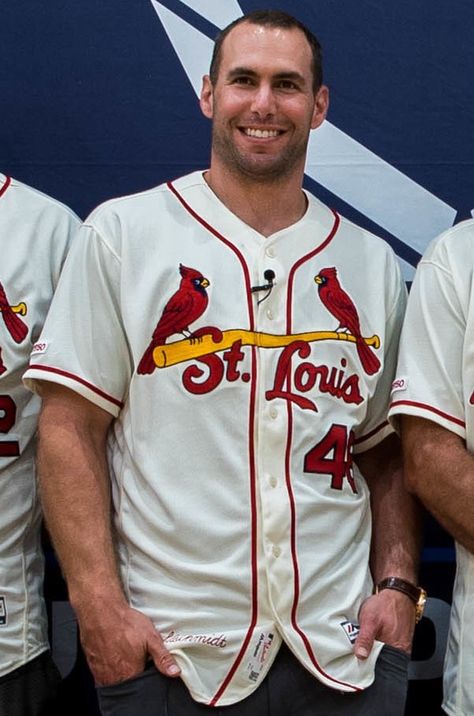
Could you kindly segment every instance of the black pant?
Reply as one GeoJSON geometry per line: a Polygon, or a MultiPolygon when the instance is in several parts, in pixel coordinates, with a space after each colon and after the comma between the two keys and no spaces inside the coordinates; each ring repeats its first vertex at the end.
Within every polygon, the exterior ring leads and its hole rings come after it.
{"type": "Polygon", "coordinates": [[[181,679],[170,679],[161,675],[152,665],[143,674],[116,685],[97,688],[102,716],[205,716],[261,716],[403,716],[405,705],[407,686],[408,655],[392,647],[384,646],[377,662],[374,683],[364,691],[353,693],[344,693],[324,686],[303,667],[291,653],[284,644],[263,683],[244,700],[230,706],[210,707],[194,702],[181,679]]]}
{"type": "Polygon", "coordinates": [[[0,678],[0,716],[53,716],[56,712],[56,699],[60,681],[60,675],[50,656],[49,651],[44,653],[22,666],[0,678]]]}

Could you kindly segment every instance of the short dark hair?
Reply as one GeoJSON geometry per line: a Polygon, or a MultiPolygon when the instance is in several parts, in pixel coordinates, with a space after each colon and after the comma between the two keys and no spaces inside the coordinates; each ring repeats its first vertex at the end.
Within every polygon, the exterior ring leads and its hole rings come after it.
{"type": "Polygon", "coordinates": [[[320,43],[314,34],[302,23],[291,15],[285,12],[277,10],[257,10],[238,18],[227,26],[217,35],[214,46],[209,73],[212,85],[215,85],[217,80],[220,65],[222,45],[226,37],[236,26],[245,22],[256,25],[278,28],[291,29],[295,28],[300,30],[306,38],[310,46],[312,53],[313,93],[316,93],[322,84],[323,80],[322,69],[322,51],[320,43]]]}

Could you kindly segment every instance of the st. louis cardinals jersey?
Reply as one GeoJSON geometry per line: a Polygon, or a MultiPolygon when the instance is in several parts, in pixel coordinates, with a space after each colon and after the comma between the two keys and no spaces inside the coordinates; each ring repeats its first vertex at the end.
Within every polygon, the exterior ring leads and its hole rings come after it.
{"type": "Polygon", "coordinates": [[[0,173],[0,239],[1,251],[0,274],[0,677],[32,659],[47,648],[46,615],[42,596],[43,568],[39,537],[40,519],[34,469],[34,438],[39,410],[39,399],[22,385],[22,375],[27,367],[32,346],[38,339],[62,265],[71,234],[79,222],[70,210],[37,191],[0,173]]]}
{"type": "Polygon", "coordinates": [[[359,606],[373,588],[369,572],[370,514],[367,484],[353,463],[353,454],[373,446],[391,431],[386,415],[406,294],[394,255],[383,242],[346,221],[308,194],[308,211],[298,223],[265,238],[232,214],[208,188],[200,171],[150,191],[105,203],[88,218],[67,262],[58,294],[26,375],[33,387],[35,379],[52,380],[71,388],[115,416],[110,443],[110,461],[123,582],[131,604],[150,616],[182,668],[184,680],[196,701],[226,705],[244,698],[261,683],[284,639],[303,664],[326,685],[347,692],[370,685],[380,644],[365,663],[353,656],[359,606]],[[251,290],[267,283],[270,269],[275,276],[273,289],[251,290]]]}
{"type": "MultiPolygon", "coordinates": [[[[469,220],[456,225],[431,243],[418,267],[410,296],[400,349],[400,357],[393,389],[390,415],[393,420],[402,413],[421,417],[439,424],[463,438],[470,452],[474,452],[474,220],[469,220]]],[[[474,557],[462,545],[456,545],[457,566],[444,678],[444,710],[453,716],[471,716],[474,712],[474,694],[472,686],[474,667],[474,557]]]]}

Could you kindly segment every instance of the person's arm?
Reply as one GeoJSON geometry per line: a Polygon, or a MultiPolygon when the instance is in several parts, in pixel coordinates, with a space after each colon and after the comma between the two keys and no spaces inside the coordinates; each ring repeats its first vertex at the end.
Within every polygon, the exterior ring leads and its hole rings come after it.
{"type": "MultiPolygon", "coordinates": [[[[371,569],[375,585],[387,577],[394,576],[416,584],[421,538],[419,507],[414,497],[409,494],[404,486],[400,443],[398,437],[392,434],[373,448],[356,456],[357,464],[369,487],[371,495],[372,522],[371,569]]],[[[372,649],[374,638],[405,651],[410,652],[415,622],[415,610],[413,602],[404,594],[391,589],[385,589],[365,600],[360,612],[360,631],[355,646],[355,653],[358,658],[366,658],[372,649]]]]}
{"type": "Polygon", "coordinates": [[[106,438],[112,419],[110,414],[67,388],[55,384],[41,383],[41,394],[43,403],[39,426],[38,469],[41,495],[47,524],[68,585],[70,601],[77,615],[83,648],[97,684],[103,685],[121,681],[142,671],[148,658],[152,658],[159,670],[167,676],[179,676],[179,669],[150,620],[144,615],[129,607],[119,578],[113,538],[110,482],[106,457],[106,438]]]}
{"type": "Polygon", "coordinates": [[[406,415],[400,415],[400,425],[405,463],[405,478],[408,489],[417,495],[433,515],[452,536],[470,552],[474,554],[474,522],[472,518],[472,507],[474,503],[474,457],[467,449],[464,440],[458,435],[444,427],[427,419],[406,415]]]}

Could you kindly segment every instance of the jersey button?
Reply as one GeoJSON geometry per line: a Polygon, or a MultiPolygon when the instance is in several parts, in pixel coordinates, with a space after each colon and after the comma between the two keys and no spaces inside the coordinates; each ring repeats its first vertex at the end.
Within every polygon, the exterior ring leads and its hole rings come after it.
{"type": "Polygon", "coordinates": [[[279,546],[275,545],[274,545],[272,549],[273,556],[276,558],[278,558],[281,554],[281,549],[279,546]]]}
{"type": "Polygon", "coordinates": [[[272,313],[271,309],[267,309],[266,311],[266,315],[269,320],[273,320],[274,316],[273,311],[272,313]]]}
{"type": "Polygon", "coordinates": [[[273,247],[268,247],[265,251],[266,256],[267,256],[270,258],[274,258],[275,256],[275,251],[273,247]]]}
{"type": "Polygon", "coordinates": [[[271,418],[274,420],[278,417],[278,412],[277,408],[273,407],[271,407],[269,413],[271,418]]]}
{"type": "Polygon", "coordinates": [[[276,477],[272,475],[269,479],[269,483],[272,488],[276,488],[278,483],[277,479],[276,477]]]}

